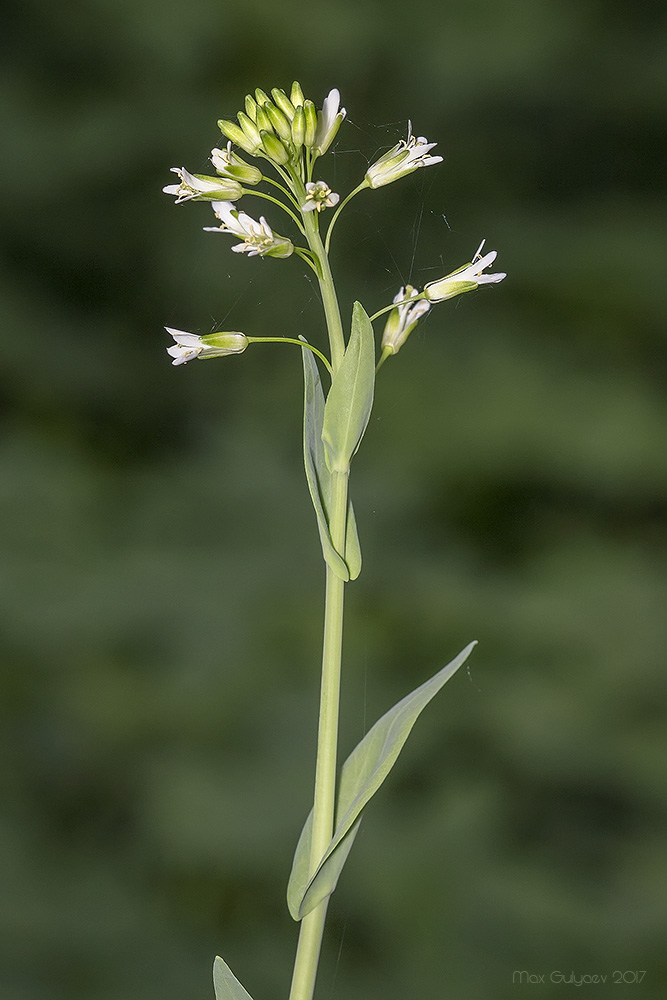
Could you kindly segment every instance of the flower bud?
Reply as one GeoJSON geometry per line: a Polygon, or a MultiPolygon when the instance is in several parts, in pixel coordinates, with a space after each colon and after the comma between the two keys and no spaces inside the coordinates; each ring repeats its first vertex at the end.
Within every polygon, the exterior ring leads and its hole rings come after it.
{"type": "Polygon", "coordinates": [[[291,98],[291,102],[295,107],[304,105],[304,94],[298,81],[294,81],[292,85],[290,97],[291,98]]]}
{"type": "Polygon", "coordinates": [[[255,123],[259,131],[273,132],[273,128],[267,113],[267,106],[257,107],[255,123]]]}
{"type": "Polygon", "coordinates": [[[266,131],[261,131],[261,138],[262,146],[269,157],[276,163],[280,165],[284,165],[289,162],[290,157],[286,147],[278,137],[266,131]]]}
{"type": "Polygon", "coordinates": [[[248,116],[254,121],[256,120],[257,104],[254,99],[251,95],[246,95],[245,100],[245,109],[248,116]]]}
{"type": "Polygon", "coordinates": [[[296,109],[283,90],[274,87],[271,92],[272,97],[275,104],[291,122],[292,120],[296,109]]]}
{"type": "Polygon", "coordinates": [[[224,136],[248,153],[254,155],[259,147],[260,143],[250,139],[246,133],[235,123],[225,120],[219,120],[217,124],[224,136]]]}
{"type": "Polygon", "coordinates": [[[260,88],[256,88],[255,93],[256,100],[258,105],[262,106],[266,103],[270,101],[270,99],[266,93],[260,88]]]}
{"type": "Polygon", "coordinates": [[[296,148],[300,148],[304,144],[306,125],[305,115],[303,106],[299,105],[296,109],[291,125],[292,142],[296,148]]]}
{"type": "Polygon", "coordinates": [[[333,141],[346,114],[345,108],[339,110],[340,96],[338,89],[333,89],[325,100],[322,109],[318,114],[318,124],[314,144],[315,150],[320,156],[325,153],[333,141]]]}
{"type": "Polygon", "coordinates": [[[255,144],[255,149],[259,148],[261,141],[259,130],[253,121],[246,115],[242,112],[239,112],[237,116],[240,125],[243,131],[250,142],[255,144]]]}
{"type": "Polygon", "coordinates": [[[304,145],[309,148],[313,146],[317,130],[317,113],[314,105],[312,101],[306,100],[303,105],[304,109],[306,128],[305,127],[304,145]]]}
{"type": "Polygon", "coordinates": [[[289,119],[277,107],[272,104],[268,104],[264,106],[271,124],[276,133],[283,141],[291,141],[291,128],[289,119]]]}

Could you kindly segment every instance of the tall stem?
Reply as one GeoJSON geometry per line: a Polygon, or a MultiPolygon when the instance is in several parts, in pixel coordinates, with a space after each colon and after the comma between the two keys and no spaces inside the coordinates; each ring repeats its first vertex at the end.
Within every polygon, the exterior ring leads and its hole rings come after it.
{"type": "MultiPolygon", "coordinates": [[[[310,862],[308,874],[313,875],[332,838],[334,829],[339,708],[344,600],[344,581],[334,573],[327,563],[322,667],[310,862]]],[[[310,249],[319,262],[321,272],[318,276],[329,337],[332,370],[334,377],[344,356],[345,343],[337,297],[327,254],[320,236],[317,212],[302,212],[303,225],[310,249]]],[[[328,904],[328,896],[302,919],[289,1000],[312,1000],[328,904]]],[[[341,554],[345,548],[349,472],[333,473],[329,529],[334,547],[341,554]]],[[[305,203],[305,187],[296,174],[293,179],[301,203],[305,203]]]]}
{"type": "MultiPolygon", "coordinates": [[[[334,825],[339,705],[344,601],[344,582],[327,565],[326,576],[326,594],[321,689],[310,865],[310,876],[314,873],[332,838],[334,825]]],[[[328,903],[327,897],[302,919],[289,1000],[312,1000],[328,903]]],[[[347,509],[348,473],[334,473],[330,529],[336,551],[344,551],[347,509]]]]}

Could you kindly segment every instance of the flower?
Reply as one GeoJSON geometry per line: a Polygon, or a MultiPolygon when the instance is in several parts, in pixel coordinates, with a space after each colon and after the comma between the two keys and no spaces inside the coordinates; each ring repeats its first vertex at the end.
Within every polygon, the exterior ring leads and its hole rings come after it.
{"type": "Polygon", "coordinates": [[[180,177],[180,184],[167,185],[163,189],[164,193],[176,196],[176,204],[189,200],[205,200],[214,201],[224,199],[230,201],[238,200],[242,195],[242,189],[237,180],[227,178],[219,178],[202,175],[193,175],[184,168],[175,168],[170,169],[180,177]]]}
{"type": "Polygon", "coordinates": [[[416,138],[412,134],[412,126],[409,122],[408,136],[407,140],[402,140],[368,168],[365,177],[366,184],[371,188],[375,189],[390,183],[412,172],[418,168],[435,164],[442,161],[442,156],[429,156],[428,153],[437,143],[430,143],[423,137],[416,138]]]}
{"type": "Polygon", "coordinates": [[[429,301],[434,302],[443,301],[462,293],[474,290],[481,284],[496,283],[506,278],[506,273],[500,272],[489,274],[482,274],[483,270],[495,261],[498,252],[492,251],[482,256],[480,255],[486,240],[483,240],[473,258],[472,262],[456,270],[450,274],[436,281],[428,283],[424,289],[424,293],[429,301]]]}
{"type": "Polygon", "coordinates": [[[420,317],[430,309],[430,303],[420,298],[417,290],[408,284],[407,286],[401,288],[393,300],[397,305],[390,313],[384,329],[381,347],[388,354],[396,354],[416,325],[420,317]],[[416,299],[418,300],[411,305],[411,300],[416,299]]]}
{"type": "Polygon", "coordinates": [[[204,227],[205,231],[218,232],[228,232],[240,238],[242,242],[232,247],[233,251],[239,253],[247,252],[249,256],[259,255],[263,256],[288,257],[293,253],[294,247],[290,240],[274,234],[264,216],[257,222],[245,213],[237,211],[230,201],[218,201],[211,204],[215,214],[221,222],[220,227],[204,227]]]}
{"type": "Polygon", "coordinates": [[[172,364],[177,365],[183,364],[195,358],[201,357],[202,359],[240,353],[244,351],[248,345],[248,338],[241,332],[221,332],[200,337],[194,334],[170,328],[164,327],[176,342],[166,350],[173,359],[172,364]]]}
{"type": "Polygon", "coordinates": [[[232,150],[232,143],[230,139],[225,150],[217,148],[212,149],[210,158],[213,165],[218,174],[241,183],[246,183],[254,185],[260,182],[263,176],[260,169],[248,164],[232,150]]]}
{"type": "Polygon", "coordinates": [[[303,206],[303,211],[306,212],[316,210],[320,212],[325,208],[334,206],[339,202],[340,198],[339,194],[333,192],[324,181],[306,182],[306,190],[308,197],[303,206]]]}
{"type": "Polygon", "coordinates": [[[324,154],[328,149],[336,135],[341,123],[346,116],[346,108],[339,109],[340,101],[340,95],[338,89],[332,89],[323,103],[322,109],[319,113],[314,142],[315,151],[320,155],[324,154]]]}

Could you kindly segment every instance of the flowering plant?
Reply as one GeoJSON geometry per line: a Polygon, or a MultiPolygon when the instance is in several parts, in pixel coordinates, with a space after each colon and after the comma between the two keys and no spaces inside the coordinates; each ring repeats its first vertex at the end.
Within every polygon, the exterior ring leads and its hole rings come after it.
{"type": "MultiPolygon", "coordinates": [[[[235,121],[222,120],[217,124],[228,142],[225,149],[213,148],[210,159],[217,175],[193,175],[184,168],[172,168],[181,182],[163,188],[179,202],[208,201],[220,225],[204,227],[207,231],[228,233],[240,240],[231,250],[251,256],[283,258],[298,255],[318,278],[328,335],[328,354],[302,338],[250,336],[237,331],[222,331],[202,336],[166,327],[175,342],[167,349],[174,365],[244,352],[253,343],[291,343],[301,348],[304,377],[303,447],[306,478],[316,518],[326,573],[321,692],[313,806],[297,845],[287,891],[288,910],[300,929],[289,1000],[312,1000],[327,907],[358,830],[365,807],[390,772],[420,712],[466,660],[474,642],[379,719],[337,772],[337,738],[345,584],[360,575],[361,553],[353,507],[348,497],[349,468],[367,428],[373,403],[375,377],[383,362],[397,353],[431,305],[505,278],[504,273],[482,273],[496,259],[495,251],[481,257],[482,244],[470,263],[429,284],[421,291],[408,285],[400,289],[393,301],[370,316],[359,301],[354,303],[349,335],[344,329],[329,260],[331,237],[340,212],[361,190],[381,188],[420,168],[438,164],[443,157],[430,154],[435,145],[411,133],[368,167],[362,182],[341,201],[325,180],[314,179],[316,162],[328,151],[346,115],[337,90],[331,91],[319,111],[295,82],[289,95],[280,89],[248,95],[235,121]],[[253,195],[282,210],[295,230],[294,239],[280,236],[262,215],[258,221],[234,206],[241,197],[253,195]],[[377,361],[373,322],[388,312],[377,361]],[[319,224],[327,209],[335,209],[322,237],[319,224]],[[250,164],[234,151],[234,145],[255,159],[257,165],[250,164]],[[265,176],[267,166],[275,176],[265,176]]],[[[251,1000],[222,957],[214,962],[214,983],[217,1000],[251,1000]]]]}

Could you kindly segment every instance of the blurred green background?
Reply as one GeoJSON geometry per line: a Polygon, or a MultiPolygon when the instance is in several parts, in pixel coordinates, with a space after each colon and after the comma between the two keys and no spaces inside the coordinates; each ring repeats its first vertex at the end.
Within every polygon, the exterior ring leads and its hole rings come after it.
{"type": "Polygon", "coordinates": [[[300,454],[301,369],[297,349],[265,346],[224,361],[171,368],[163,324],[204,333],[216,328],[323,338],[317,290],[298,262],[237,258],[228,239],[201,232],[213,219],[206,205],[176,206],[160,192],[174,165],[205,171],[219,116],[232,117],[253,87],[289,86],[295,76],[318,104],[337,85],[349,115],[321,172],[343,194],[358,182],[368,161],[413,129],[437,143],[445,163],[354,201],[338,225],[333,258],[346,316],[356,296],[373,312],[409,280],[419,285],[468,261],[483,236],[509,276],[503,284],[437,307],[379,379],[373,420],[354,470],[353,491],[366,565],[349,591],[342,745],[346,754],[381,713],[476,637],[474,657],[424,714],[396,769],[370,809],[331,908],[317,995],[344,1000],[515,997],[514,970],[547,975],[540,997],[578,996],[577,986],[548,983],[552,971],[610,977],[586,995],[608,996],[614,971],[647,970],[631,996],[662,998],[667,981],[666,718],[665,405],[663,204],[666,16],[663,4],[542,0],[287,3],[150,0],[12,0],[4,13],[0,122],[4,148],[0,498],[2,645],[0,994],[10,1000],[211,1000],[210,963],[219,951],[256,1000],[286,998],[296,936],[283,899],[292,851],[311,797],[323,574],[300,454]]]}

